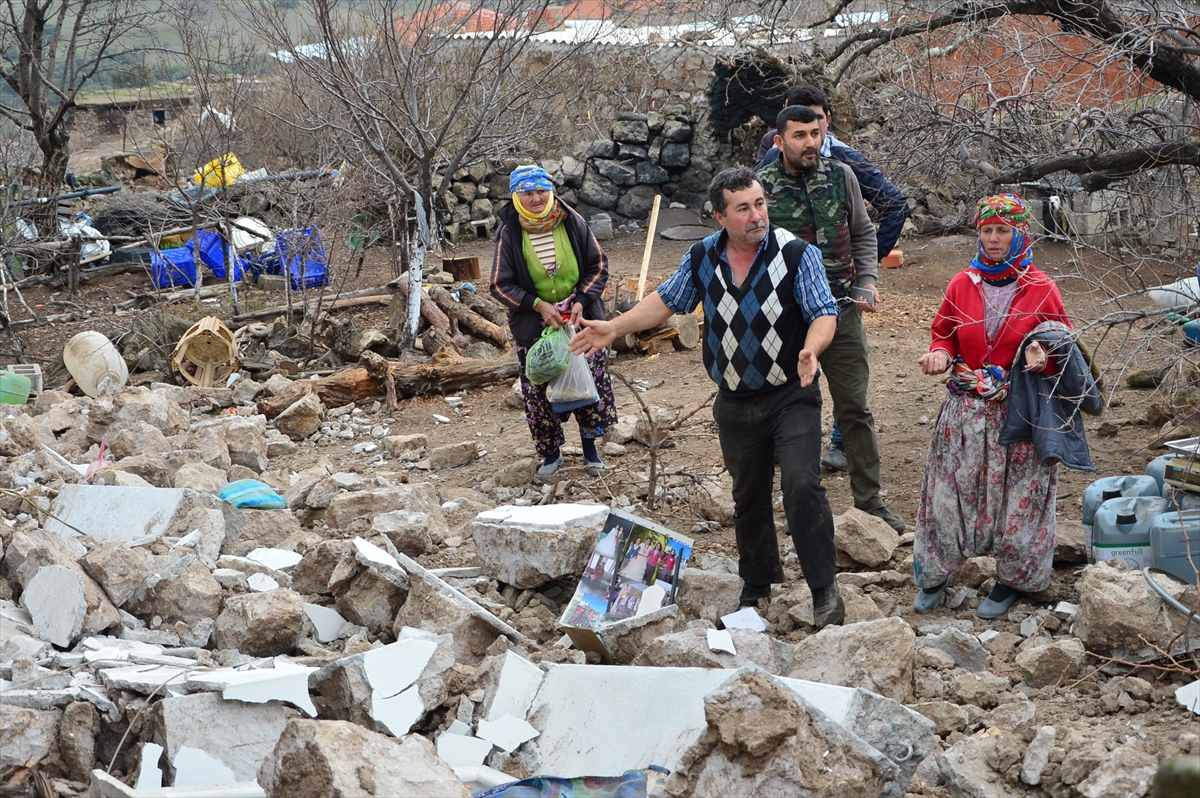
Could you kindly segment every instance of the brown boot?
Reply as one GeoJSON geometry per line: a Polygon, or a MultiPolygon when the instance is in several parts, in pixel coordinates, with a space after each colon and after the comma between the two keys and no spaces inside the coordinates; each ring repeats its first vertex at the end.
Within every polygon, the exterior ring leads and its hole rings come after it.
{"type": "Polygon", "coordinates": [[[845,619],[845,608],[836,580],[828,586],[813,591],[814,613],[814,623],[819,630],[828,625],[840,625],[845,619]]]}

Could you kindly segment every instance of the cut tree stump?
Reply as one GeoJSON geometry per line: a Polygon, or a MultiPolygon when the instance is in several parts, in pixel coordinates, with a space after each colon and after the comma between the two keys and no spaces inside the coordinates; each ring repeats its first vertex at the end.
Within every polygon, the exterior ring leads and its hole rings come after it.
{"type": "Polygon", "coordinates": [[[446,289],[440,286],[432,286],[427,294],[447,316],[458,324],[459,328],[481,338],[487,339],[503,348],[508,347],[511,337],[507,329],[494,324],[454,299],[446,289]]]}
{"type": "Polygon", "coordinates": [[[612,345],[617,352],[630,351],[640,353],[658,352],[663,351],[661,345],[669,341],[677,351],[694,349],[700,342],[700,318],[693,314],[677,314],[670,317],[666,323],[637,334],[630,334],[617,338],[612,345]]]}

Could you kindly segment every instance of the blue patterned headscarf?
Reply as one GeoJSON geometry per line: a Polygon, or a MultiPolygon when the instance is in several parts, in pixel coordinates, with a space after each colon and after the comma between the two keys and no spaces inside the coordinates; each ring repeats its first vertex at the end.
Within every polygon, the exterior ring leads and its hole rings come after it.
{"type": "Polygon", "coordinates": [[[993,261],[987,256],[981,240],[978,245],[978,253],[968,268],[978,272],[988,279],[996,280],[1017,275],[1032,264],[1032,254],[1028,223],[1030,212],[1022,199],[1014,194],[1002,194],[981,199],[977,206],[974,223],[976,228],[986,224],[1003,224],[1013,228],[1013,235],[1009,250],[1000,261],[993,261]]]}
{"type": "Polygon", "coordinates": [[[554,187],[549,175],[544,169],[535,165],[525,165],[517,168],[510,174],[510,193],[521,191],[530,191],[541,189],[548,191],[553,191],[554,187]]]}

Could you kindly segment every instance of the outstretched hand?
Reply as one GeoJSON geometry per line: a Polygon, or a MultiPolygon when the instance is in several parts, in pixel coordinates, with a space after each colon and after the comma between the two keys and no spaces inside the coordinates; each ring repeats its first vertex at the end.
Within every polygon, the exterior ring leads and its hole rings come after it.
{"type": "Polygon", "coordinates": [[[803,349],[800,353],[798,361],[798,370],[801,386],[806,387],[810,385],[816,377],[819,371],[819,361],[815,354],[809,349],[803,349]]]}
{"type": "Polygon", "coordinates": [[[616,338],[616,333],[611,322],[600,320],[581,319],[579,331],[572,337],[569,343],[569,350],[573,354],[591,357],[595,352],[606,349],[616,338]]]}

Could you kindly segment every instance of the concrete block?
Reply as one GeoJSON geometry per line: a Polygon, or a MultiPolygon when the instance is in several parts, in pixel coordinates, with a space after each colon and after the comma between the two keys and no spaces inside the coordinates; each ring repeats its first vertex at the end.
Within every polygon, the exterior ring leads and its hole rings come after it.
{"type": "Polygon", "coordinates": [[[521,507],[505,505],[477,515],[474,524],[474,538],[485,574],[518,588],[532,588],[561,577],[580,574],[588,562],[608,515],[608,508],[602,505],[557,504],[552,505],[521,507]]]}
{"type": "Polygon", "coordinates": [[[298,716],[295,709],[278,704],[259,705],[227,700],[214,693],[200,693],[183,696],[165,698],[153,708],[153,742],[164,746],[167,757],[176,771],[172,783],[182,786],[253,780],[289,721],[298,716]],[[210,775],[205,776],[201,764],[209,759],[210,775]],[[223,769],[230,771],[226,778],[214,778],[223,769]],[[185,752],[189,748],[204,753],[203,757],[185,752]],[[185,767],[181,773],[181,753],[185,767]]]}
{"type": "Polygon", "coordinates": [[[78,573],[60,565],[51,565],[39,569],[22,594],[22,603],[29,612],[39,635],[60,648],[68,648],[77,640],[82,631],[87,612],[83,577],[78,573]]]}
{"type": "Polygon", "coordinates": [[[77,537],[74,527],[99,540],[119,540],[130,546],[140,545],[154,540],[168,531],[185,498],[185,491],[177,488],[142,488],[108,487],[83,484],[65,484],[50,508],[53,516],[47,519],[45,529],[66,537],[77,537]]]}

